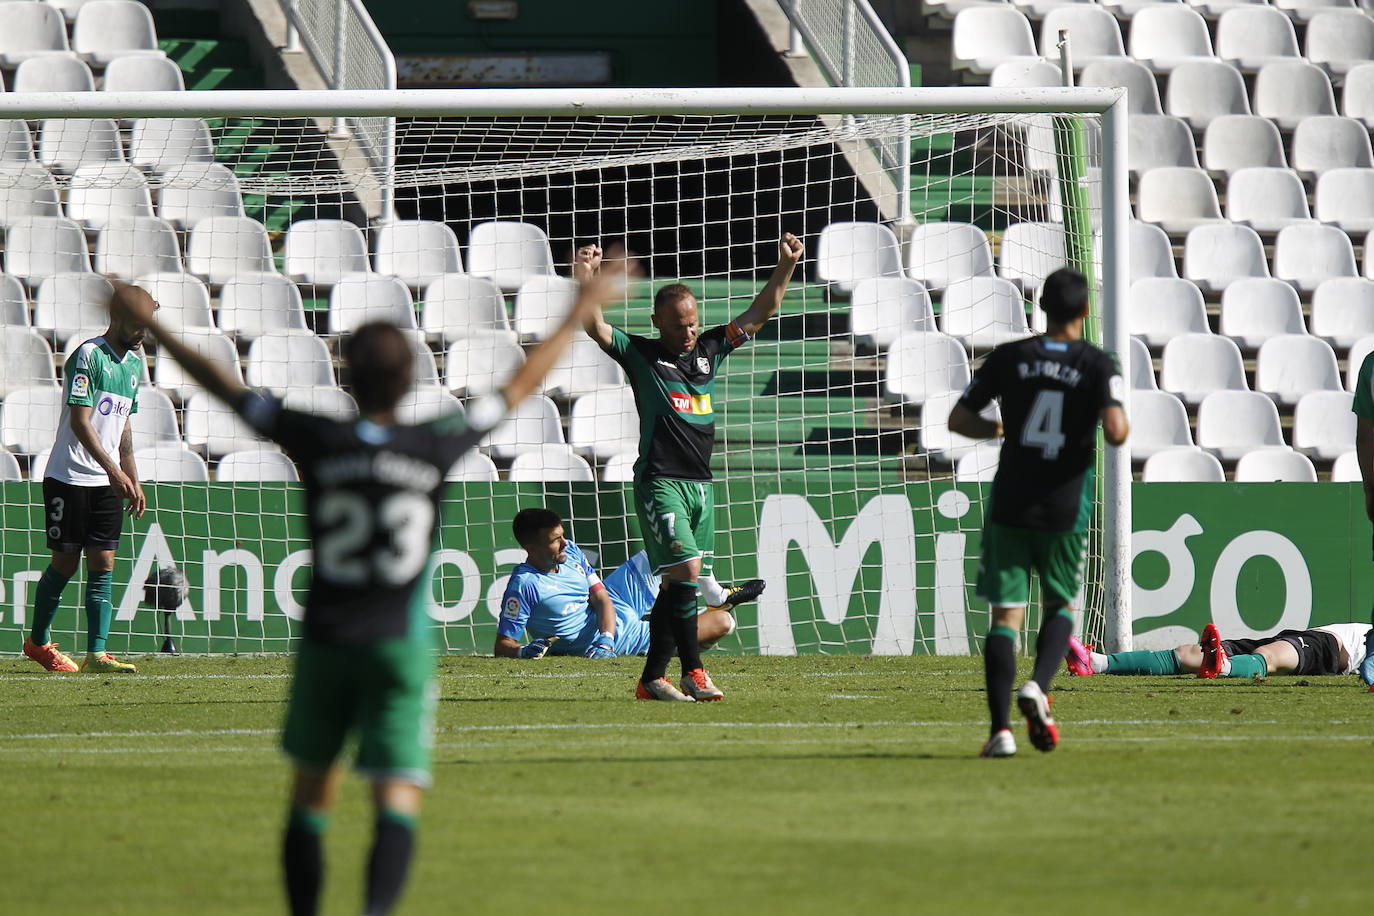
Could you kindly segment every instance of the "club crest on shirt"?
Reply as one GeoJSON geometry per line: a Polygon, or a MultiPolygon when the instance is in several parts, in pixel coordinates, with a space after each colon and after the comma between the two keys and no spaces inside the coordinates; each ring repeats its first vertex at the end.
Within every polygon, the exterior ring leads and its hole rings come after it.
{"type": "Polygon", "coordinates": [[[696,362],[698,372],[702,374],[708,374],[710,371],[710,367],[709,360],[704,357],[697,357],[696,362]]]}

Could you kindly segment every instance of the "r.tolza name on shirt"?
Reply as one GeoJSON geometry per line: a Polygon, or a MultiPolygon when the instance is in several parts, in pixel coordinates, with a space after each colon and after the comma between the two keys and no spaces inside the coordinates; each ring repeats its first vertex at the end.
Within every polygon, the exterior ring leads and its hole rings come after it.
{"type": "Polygon", "coordinates": [[[1055,380],[1072,387],[1076,387],[1082,381],[1082,375],[1080,371],[1070,366],[1058,362],[1047,360],[1038,360],[1028,363],[1024,362],[1018,363],[1018,373],[1020,378],[1024,380],[1036,378],[1047,378],[1055,380]]]}

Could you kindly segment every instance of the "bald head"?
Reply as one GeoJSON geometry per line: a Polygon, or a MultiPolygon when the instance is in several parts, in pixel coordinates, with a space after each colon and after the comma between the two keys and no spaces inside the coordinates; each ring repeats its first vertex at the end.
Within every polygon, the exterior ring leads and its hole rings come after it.
{"type": "Polygon", "coordinates": [[[159,305],[146,290],[126,283],[115,281],[111,305],[112,318],[106,337],[126,351],[139,348],[143,344],[147,329],[159,305]]]}
{"type": "Polygon", "coordinates": [[[653,325],[659,332],[659,342],[664,349],[675,356],[688,352],[695,346],[699,332],[698,319],[698,306],[696,298],[689,288],[682,284],[671,284],[660,289],[655,296],[652,318],[653,325]]]}

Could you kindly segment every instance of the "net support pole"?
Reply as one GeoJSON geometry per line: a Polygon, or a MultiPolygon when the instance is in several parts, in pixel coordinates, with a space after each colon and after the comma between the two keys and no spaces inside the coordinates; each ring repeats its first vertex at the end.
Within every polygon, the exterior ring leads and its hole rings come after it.
{"type": "MultiPolygon", "coordinates": [[[[1129,211],[1126,148],[1128,132],[1125,93],[1103,114],[1103,191],[1102,256],[1103,278],[1102,338],[1105,348],[1117,358],[1124,379],[1130,378],[1130,338],[1125,316],[1129,271],[1129,211]]],[[[1133,650],[1131,595],[1132,588],[1131,503],[1132,466],[1129,439],[1122,447],[1104,449],[1104,520],[1105,632],[1108,653],[1133,650]]]]}

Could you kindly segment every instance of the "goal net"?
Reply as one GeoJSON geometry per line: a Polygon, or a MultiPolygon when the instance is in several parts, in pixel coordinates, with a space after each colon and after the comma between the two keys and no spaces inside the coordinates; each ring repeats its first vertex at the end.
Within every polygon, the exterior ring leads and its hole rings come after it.
{"type": "MultiPolygon", "coordinates": [[[[1047,92],[1043,104],[1000,112],[922,113],[921,90],[865,108],[858,94],[827,90],[824,104],[774,90],[766,114],[684,113],[681,93],[638,93],[634,113],[593,113],[597,102],[549,103],[542,114],[494,113],[489,92],[466,114],[463,93],[406,94],[393,122],[367,93],[354,111],[343,93],[284,117],[280,94],[200,93],[171,104],[144,97],[122,109],[108,99],[58,110],[1,99],[0,216],[4,226],[4,364],[0,367],[3,554],[0,558],[0,630],[17,650],[47,556],[40,480],[60,421],[66,358],[104,329],[110,278],[138,283],[156,296],[162,321],[231,373],[299,408],[345,417],[356,415],[339,341],[362,321],[382,318],[407,328],[416,354],[416,385],[400,409],[412,423],[464,408],[465,400],[496,389],[564,313],[574,290],[567,266],[576,245],[598,242],[608,258],[632,258],[641,273],[606,318],[629,333],[653,337],[651,297],[663,284],[683,282],[697,295],[703,329],[729,322],[747,308],[777,261],[780,234],[796,233],[807,249],[775,319],[724,362],[715,386],[715,576],[725,585],[760,576],[768,585],[760,601],[738,608],[739,630],[718,650],[751,653],[965,654],[978,650],[988,613],[971,592],[997,443],[974,443],[948,431],[947,414],[980,358],[996,343],[1034,332],[1041,316],[1031,304],[1046,273],[1070,263],[1094,277],[1093,338],[1116,351],[1111,309],[1117,231],[1105,215],[1104,93],[1047,92]],[[331,135],[338,114],[369,114],[367,143],[331,135]],[[908,142],[911,174],[896,175],[873,150],[908,142]],[[377,156],[376,136],[394,137],[395,155],[377,156]]],[[[194,384],[174,362],[150,346],[131,430],[150,510],[125,526],[116,568],[111,651],[256,652],[284,652],[298,631],[310,559],[294,466],[194,384]],[[147,592],[144,582],[167,566],[185,574],[187,591],[147,592]]],[[[444,501],[430,612],[448,652],[490,653],[505,580],[523,556],[509,528],[520,507],[550,506],[605,575],[642,549],[629,483],[639,424],[622,372],[584,336],[516,414],[454,468],[444,501]]],[[[1080,624],[1087,640],[1126,640],[1122,526],[1129,466],[1100,464],[1080,624]]],[[[53,637],[78,651],[85,642],[79,573],[67,589],[53,637]]],[[[737,111],[762,110],[743,90],[725,95],[737,111]]],[[[532,94],[504,92],[528,108],[532,94]]]]}

